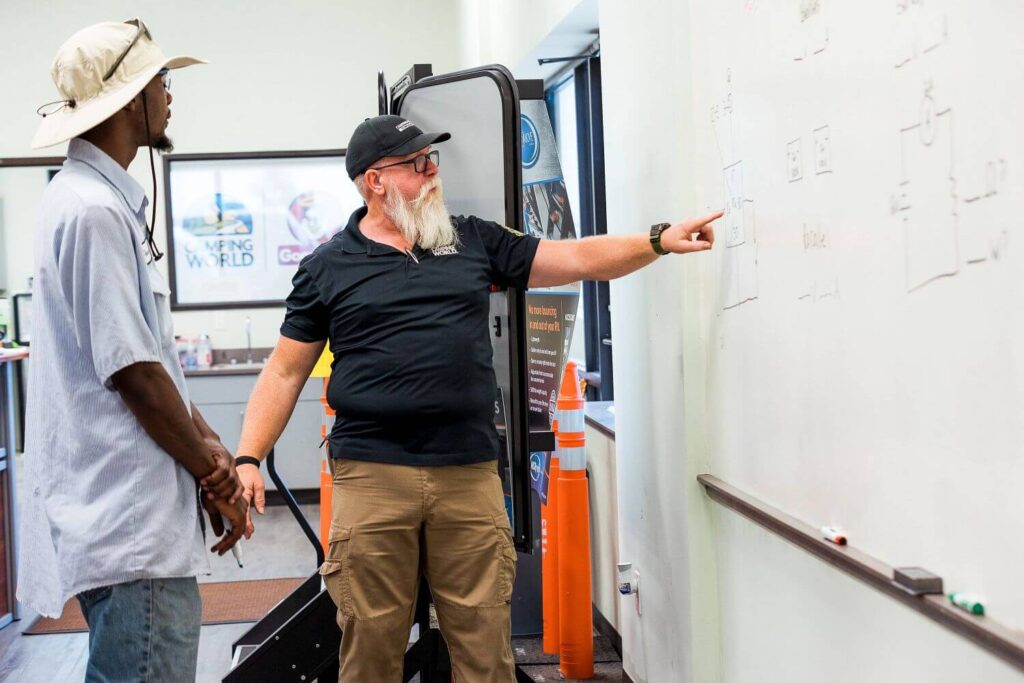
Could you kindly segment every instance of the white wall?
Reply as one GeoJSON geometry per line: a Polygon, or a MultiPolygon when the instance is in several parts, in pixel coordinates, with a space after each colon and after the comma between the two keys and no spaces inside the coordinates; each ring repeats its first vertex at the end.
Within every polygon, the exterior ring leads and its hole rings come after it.
{"type": "Polygon", "coordinates": [[[464,0],[468,19],[476,18],[478,22],[477,29],[479,38],[477,55],[480,63],[495,63],[502,64],[514,70],[533,49],[546,38],[553,29],[579,4],[581,0],[491,0],[481,5],[477,0],[464,0]]]}
{"type": "MultiPolygon", "coordinates": [[[[671,256],[611,285],[612,329],[616,386],[616,445],[618,480],[620,561],[630,561],[640,570],[643,617],[623,607],[620,618],[625,671],[637,682],[688,681],[711,682],[719,679],[717,611],[713,555],[708,536],[708,509],[695,482],[705,455],[698,447],[700,430],[693,424],[700,407],[683,393],[684,377],[691,386],[700,386],[701,367],[684,352],[684,327],[689,307],[700,304],[688,292],[695,257],[671,256]]],[[[613,235],[642,231],[655,222],[679,220],[696,212],[693,170],[684,162],[694,146],[687,3],[669,0],[637,4],[607,0],[600,3],[608,231],[613,235]]]]}
{"type": "Polygon", "coordinates": [[[6,287],[9,292],[24,291],[33,268],[31,255],[38,200],[47,183],[50,167],[17,167],[13,168],[0,168],[0,265],[0,288],[6,287]]]}
{"type": "MultiPolygon", "coordinates": [[[[190,54],[208,59],[212,63],[175,72],[172,79],[173,115],[169,132],[179,153],[317,149],[344,147],[354,127],[365,117],[376,115],[376,73],[382,68],[391,83],[414,63],[433,63],[436,73],[453,70],[474,53],[462,43],[460,0],[367,2],[348,0],[309,0],[288,4],[259,0],[148,2],[97,0],[88,3],[54,0],[36,3],[0,2],[0,44],[11,59],[0,60],[0,78],[6,94],[0,100],[0,157],[64,154],[64,145],[33,153],[28,146],[38,123],[35,108],[57,97],[48,70],[59,45],[76,30],[92,23],[142,16],[166,54],[190,54]]],[[[181,334],[209,333],[216,347],[244,346],[243,318],[252,315],[254,346],[274,345],[283,308],[175,313],[175,328],[181,334]]],[[[31,236],[7,231],[7,249],[18,263],[31,263],[31,236]]],[[[148,158],[140,153],[129,171],[150,192],[148,158]]],[[[157,221],[157,240],[165,245],[162,196],[157,221]]]]}

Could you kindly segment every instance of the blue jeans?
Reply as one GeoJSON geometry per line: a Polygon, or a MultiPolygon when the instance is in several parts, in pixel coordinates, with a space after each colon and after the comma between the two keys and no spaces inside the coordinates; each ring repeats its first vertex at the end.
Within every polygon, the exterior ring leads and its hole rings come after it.
{"type": "Polygon", "coordinates": [[[146,579],[84,591],[77,596],[89,627],[89,656],[84,683],[183,683],[195,680],[201,619],[201,604],[196,578],[146,579]]]}

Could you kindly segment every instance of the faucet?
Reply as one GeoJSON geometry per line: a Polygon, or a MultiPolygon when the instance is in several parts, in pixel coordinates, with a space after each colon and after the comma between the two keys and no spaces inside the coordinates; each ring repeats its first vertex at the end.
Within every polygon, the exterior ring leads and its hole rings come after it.
{"type": "Polygon", "coordinates": [[[246,362],[249,364],[253,363],[251,336],[251,319],[248,315],[245,319],[245,331],[247,339],[247,351],[246,362]]]}

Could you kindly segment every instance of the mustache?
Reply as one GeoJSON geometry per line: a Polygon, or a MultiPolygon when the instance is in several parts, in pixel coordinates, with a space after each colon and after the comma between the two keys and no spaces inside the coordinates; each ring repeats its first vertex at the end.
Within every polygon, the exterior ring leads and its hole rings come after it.
{"type": "Polygon", "coordinates": [[[421,187],[417,195],[410,203],[414,208],[418,208],[428,200],[429,193],[434,189],[438,189],[438,196],[443,195],[443,187],[441,179],[436,176],[433,180],[421,187]]]}

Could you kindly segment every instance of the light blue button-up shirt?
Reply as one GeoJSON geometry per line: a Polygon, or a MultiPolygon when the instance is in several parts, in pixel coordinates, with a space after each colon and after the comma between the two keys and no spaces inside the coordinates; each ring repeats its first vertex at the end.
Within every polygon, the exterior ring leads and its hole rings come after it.
{"type": "Polygon", "coordinates": [[[168,285],[150,256],[145,238],[145,211],[148,201],[141,186],[107,154],[80,138],[69,144],[66,163],[45,190],[35,240],[32,355],[27,402],[24,494],[22,498],[18,599],[42,614],[56,617],[69,597],[92,588],[140,579],[195,576],[210,571],[197,509],[196,483],[191,474],[151,439],[110,384],[113,373],[138,362],[161,362],[174,382],[187,408],[190,404],[173,337],[168,285]]]}

